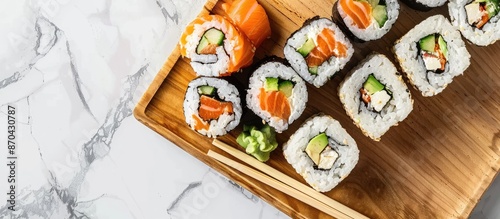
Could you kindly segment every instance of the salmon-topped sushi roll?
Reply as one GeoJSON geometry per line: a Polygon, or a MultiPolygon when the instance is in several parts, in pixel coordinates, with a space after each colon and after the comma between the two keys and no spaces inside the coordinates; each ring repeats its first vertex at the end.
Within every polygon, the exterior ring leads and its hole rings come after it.
{"type": "Polygon", "coordinates": [[[295,71],[306,81],[319,88],[325,84],[334,74],[342,69],[352,56],[354,49],[349,41],[338,27],[331,21],[325,18],[314,17],[304,23],[303,27],[293,33],[287,41],[284,50],[284,55],[295,71]]]}
{"type": "Polygon", "coordinates": [[[359,42],[369,41],[379,39],[387,33],[388,33],[392,26],[396,21],[398,17],[400,7],[397,0],[338,0],[333,7],[333,21],[337,23],[350,37],[359,42]]]}
{"type": "Polygon", "coordinates": [[[239,123],[242,113],[242,109],[238,90],[235,86],[222,79],[204,77],[200,77],[190,82],[187,89],[183,106],[184,113],[187,124],[194,130],[203,135],[210,137],[215,137],[223,135],[235,128],[239,123]]]}
{"type": "Polygon", "coordinates": [[[287,129],[289,125],[301,115],[305,108],[308,98],[307,89],[304,81],[296,73],[293,69],[279,61],[270,61],[261,65],[258,69],[253,72],[249,82],[249,87],[246,98],[248,108],[264,120],[279,133],[287,129]]]}
{"type": "Polygon", "coordinates": [[[255,48],[250,40],[242,33],[229,21],[223,17],[218,15],[205,15],[197,18],[188,25],[180,40],[181,55],[191,59],[191,65],[196,73],[201,76],[225,76],[238,71],[242,68],[251,65],[255,51],[255,48]]]}

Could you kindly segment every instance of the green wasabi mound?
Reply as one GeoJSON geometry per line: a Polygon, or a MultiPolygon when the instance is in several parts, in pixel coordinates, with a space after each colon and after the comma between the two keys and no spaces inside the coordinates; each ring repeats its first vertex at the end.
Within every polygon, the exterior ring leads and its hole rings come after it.
{"type": "Polygon", "coordinates": [[[245,148],[246,153],[250,154],[258,160],[262,162],[266,162],[269,158],[271,152],[277,148],[278,144],[276,140],[276,134],[273,128],[266,124],[261,128],[259,129],[255,126],[250,126],[244,125],[243,131],[236,140],[238,144],[245,148]]]}

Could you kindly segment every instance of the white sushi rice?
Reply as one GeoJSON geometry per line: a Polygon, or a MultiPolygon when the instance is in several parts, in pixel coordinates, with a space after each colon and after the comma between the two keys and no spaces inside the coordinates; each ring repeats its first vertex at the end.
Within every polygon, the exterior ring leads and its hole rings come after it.
{"type": "Polygon", "coordinates": [[[297,130],[283,146],[284,157],[305,180],[310,185],[316,190],[322,192],[326,192],[332,189],[340,183],[350,173],[357,163],[359,158],[359,151],[355,141],[340,124],[338,121],[329,116],[324,115],[320,115],[309,119],[297,130]],[[333,167],[329,170],[320,170],[313,167],[314,163],[304,151],[311,139],[321,133],[325,133],[329,139],[329,146],[339,154],[339,158],[335,162],[333,167]]]}
{"type": "Polygon", "coordinates": [[[410,82],[414,86],[421,92],[423,96],[433,96],[443,91],[449,83],[451,83],[454,77],[463,74],[470,64],[470,55],[466,48],[458,30],[452,26],[448,20],[443,15],[436,15],[426,19],[417,25],[401,38],[397,40],[393,49],[397,59],[410,82]],[[426,36],[434,33],[438,33],[443,37],[447,44],[448,54],[448,58],[445,71],[441,74],[437,74],[426,70],[422,59],[418,54],[417,44],[420,39],[426,36]]]}
{"type": "Polygon", "coordinates": [[[228,68],[229,61],[232,54],[233,48],[236,47],[236,41],[228,39],[227,36],[231,36],[235,34],[231,30],[226,28],[226,26],[214,21],[206,22],[200,25],[200,24],[195,25],[193,33],[186,38],[187,42],[185,46],[187,52],[186,57],[191,59],[191,66],[198,76],[214,76],[216,77],[227,72],[228,68]],[[223,46],[217,47],[216,51],[216,55],[200,55],[196,53],[196,49],[204,33],[211,28],[215,28],[222,31],[226,37],[223,42],[223,46]]]}
{"type": "Polygon", "coordinates": [[[325,84],[334,74],[342,69],[352,56],[354,49],[352,45],[339,28],[331,21],[325,18],[321,18],[311,22],[297,31],[288,39],[284,49],[284,53],[285,57],[289,62],[295,71],[297,71],[304,80],[318,88],[325,84]],[[318,74],[316,75],[311,74],[308,69],[305,58],[299,53],[297,51],[306,41],[309,38],[316,40],[316,36],[325,28],[333,30],[335,34],[335,39],[348,47],[347,53],[347,57],[339,58],[332,56],[318,67],[318,74]]]}
{"type": "Polygon", "coordinates": [[[448,6],[450,18],[453,25],[459,29],[464,37],[471,42],[477,45],[482,46],[486,46],[492,44],[500,39],[500,13],[491,18],[481,29],[476,28],[470,25],[467,21],[467,14],[465,9],[465,5],[469,4],[473,0],[450,0],[448,6]]]}
{"type": "Polygon", "coordinates": [[[364,41],[369,41],[379,39],[387,33],[388,33],[392,26],[396,21],[399,15],[399,11],[400,7],[397,0],[386,0],[387,20],[381,28],[377,22],[372,15],[371,19],[371,23],[366,29],[362,29],[356,26],[352,18],[346,14],[338,2],[335,4],[336,8],[349,30],[358,38],[364,41]]]}
{"type": "Polygon", "coordinates": [[[246,98],[248,108],[252,110],[257,115],[267,122],[271,127],[275,128],[276,132],[280,133],[287,129],[289,125],[299,117],[305,109],[308,98],[307,88],[304,81],[299,77],[293,69],[281,63],[282,62],[271,61],[262,65],[256,70],[252,74],[249,80],[249,87],[246,98]],[[291,110],[291,114],[287,121],[277,117],[272,117],[270,113],[261,109],[260,106],[260,102],[259,98],[260,90],[264,85],[267,77],[277,77],[283,80],[287,80],[291,81],[295,84],[292,91],[292,95],[288,99],[291,110]]]}
{"type": "Polygon", "coordinates": [[[242,109],[238,90],[235,86],[222,79],[205,77],[201,77],[189,82],[183,105],[184,114],[186,121],[190,128],[200,133],[209,137],[215,137],[227,134],[230,131],[238,125],[240,121],[242,113],[242,109]],[[196,122],[192,117],[194,115],[199,115],[198,110],[200,106],[200,95],[197,88],[203,85],[208,85],[216,88],[218,96],[220,100],[232,103],[233,109],[233,114],[224,113],[216,120],[209,121],[210,126],[208,130],[196,130],[194,129],[196,122]]]}
{"type": "MultiPolygon", "coordinates": [[[[441,6],[445,4],[447,0],[415,0],[415,1],[428,7],[434,8],[432,7],[437,7],[441,6]]],[[[411,1],[413,0],[409,0],[411,1]]]]}
{"type": "Polygon", "coordinates": [[[339,87],[339,97],[348,115],[352,118],[354,123],[360,128],[365,135],[377,141],[380,140],[381,136],[390,129],[391,126],[395,126],[399,122],[404,120],[413,109],[413,101],[410,93],[406,85],[403,81],[402,76],[397,73],[397,70],[391,61],[383,55],[379,54],[374,54],[367,57],[361,64],[354,68],[350,75],[346,77],[339,87]],[[392,98],[382,110],[378,113],[368,110],[364,105],[360,98],[360,90],[370,74],[373,74],[378,81],[386,86],[386,89],[392,92],[392,98]]]}

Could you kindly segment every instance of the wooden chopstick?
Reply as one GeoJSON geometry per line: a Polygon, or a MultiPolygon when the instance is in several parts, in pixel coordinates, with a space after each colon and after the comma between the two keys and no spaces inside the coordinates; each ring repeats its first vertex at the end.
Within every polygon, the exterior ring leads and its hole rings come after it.
{"type": "Polygon", "coordinates": [[[342,204],[315,190],[310,187],[305,185],[283,173],[273,168],[268,165],[258,161],[246,154],[225,143],[218,140],[219,139],[213,139],[213,145],[221,149],[229,154],[251,166],[284,183],[327,205],[335,209],[343,214],[345,216],[342,218],[358,218],[367,219],[368,217],[342,204]]]}
{"type": "Polygon", "coordinates": [[[332,216],[339,219],[348,218],[345,214],[299,191],[277,180],[254,169],[233,160],[215,152],[209,149],[207,155],[249,176],[284,193],[311,206],[332,216]]]}

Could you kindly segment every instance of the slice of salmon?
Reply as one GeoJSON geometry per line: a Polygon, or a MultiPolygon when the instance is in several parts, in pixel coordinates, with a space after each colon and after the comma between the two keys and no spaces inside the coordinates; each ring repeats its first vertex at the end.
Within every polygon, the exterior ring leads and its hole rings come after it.
{"type": "Polygon", "coordinates": [[[309,67],[313,67],[321,65],[321,64],[332,56],[339,57],[347,57],[347,47],[342,43],[335,40],[335,34],[333,30],[326,28],[325,27],[318,35],[316,40],[317,44],[311,51],[306,58],[306,62],[309,67]]]}
{"type": "Polygon", "coordinates": [[[267,93],[267,101],[266,99],[267,111],[270,112],[276,112],[276,107],[275,103],[277,98],[278,98],[277,92],[271,92],[267,93]]]}
{"type": "Polygon", "coordinates": [[[370,4],[366,1],[348,0],[339,0],[339,3],[342,9],[348,17],[349,16],[353,21],[354,25],[361,29],[366,29],[372,22],[372,8],[370,4]]]}
{"type": "Polygon", "coordinates": [[[225,113],[229,113],[229,114],[233,113],[233,106],[231,102],[222,102],[210,97],[203,95],[200,98],[200,103],[199,114],[200,118],[206,121],[208,121],[214,119],[218,119],[221,115],[225,113]]]}
{"type": "Polygon", "coordinates": [[[210,126],[208,122],[203,121],[198,115],[194,114],[193,113],[192,117],[195,122],[193,129],[200,131],[198,130],[209,130],[210,126]]]}
{"type": "Polygon", "coordinates": [[[291,114],[291,110],[289,101],[283,93],[279,91],[267,91],[266,92],[264,88],[261,88],[260,91],[259,96],[258,94],[261,109],[270,113],[272,117],[277,117],[284,120],[288,120],[291,114]]]}
{"type": "Polygon", "coordinates": [[[224,30],[225,37],[230,40],[233,47],[231,51],[225,51],[230,55],[228,66],[228,74],[239,71],[242,68],[251,65],[252,63],[255,52],[255,47],[245,34],[241,33],[229,20],[219,15],[204,15],[198,17],[187,26],[181,37],[179,42],[181,54],[184,57],[191,58],[188,49],[190,36],[195,32],[195,28],[205,28],[203,32],[213,27],[220,30],[224,30]],[[210,23],[210,25],[201,25],[206,23],[210,23]]]}
{"type": "Polygon", "coordinates": [[[205,49],[204,47],[200,52],[200,54],[216,54],[216,50],[218,46],[219,45],[211,44],[210,44],[206,46],[205,45],[205,49]]]}
{"type": "Polygon", "coordinates": [[[263,41],[271,36],[271,29],[269,20],[265,10],[256,0],[236,0],[230,3],[224,3],[222,6],[223,10],[226,12],[227,16],[249,39],[255,47],[259,47],[263,41]]]}

